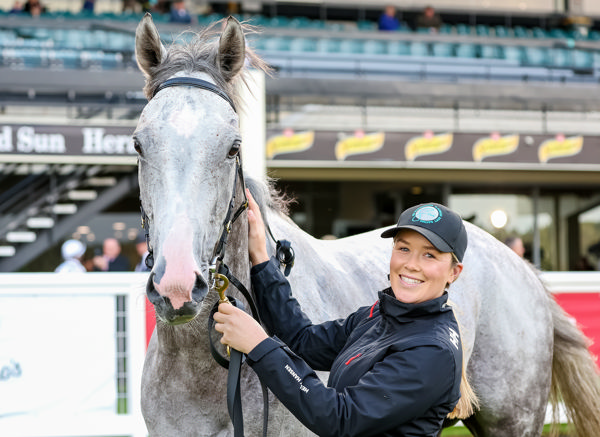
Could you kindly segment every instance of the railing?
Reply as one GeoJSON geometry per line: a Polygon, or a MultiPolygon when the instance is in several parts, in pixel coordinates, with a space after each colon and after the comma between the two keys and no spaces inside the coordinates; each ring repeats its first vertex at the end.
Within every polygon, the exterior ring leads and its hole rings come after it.
{"type": "MultiPolygon", "coordinates": [[[[26,274],[10,273],[0,275],[0,405],[0,436],[5,437],[99,437],[122,436],[145,437],[147,433],[140,411],[140,386],[146,343],[146,322],[152,331],[152,318],[146,318],[144,287],[147,277],[145,273],[26,274]]],[[[600,272],[544,272],[542,277],[559,302],[581,325],[588,336],[600,344],[600,327],[595,321],[600,310],[600,272]]]]}
{"type": "Polygon", "coordinates": [[[145,437],[147,433],[141,414],[140,405],[141,376],[145,351],[145,300],[144,289],[147,273],[23,274],[0,274],[0,431],[2,437],[25,437],[120,436],[145,437]]]}

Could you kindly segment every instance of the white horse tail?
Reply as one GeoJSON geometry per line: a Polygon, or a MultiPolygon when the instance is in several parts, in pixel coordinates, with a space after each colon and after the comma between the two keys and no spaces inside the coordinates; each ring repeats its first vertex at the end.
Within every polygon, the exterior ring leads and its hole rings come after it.
{"type": "Polygon", "coordinates": [[[580,437],[600,436],[600,379],[594,358],[589,351],[590,340],[578,329],[574,320],[568,316],[552,297],[551,306],[554,328],[554,343],[550,400],[553,412],[551,436],[558,436],[558,405],[562,400],[567,416],[574,426],[576,435],[580,437]]]}

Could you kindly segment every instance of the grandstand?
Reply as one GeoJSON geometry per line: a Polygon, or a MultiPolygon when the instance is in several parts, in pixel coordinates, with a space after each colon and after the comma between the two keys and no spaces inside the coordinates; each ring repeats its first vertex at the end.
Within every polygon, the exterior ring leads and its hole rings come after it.
{"type": "MultiPolygon", "coordinates": [[[[316,237],[326,234],[343,236],[389,224],[404,207],[426,200],[445,202],[499,238],[509,233],[521,234],[529,246],[531,261],[549,270],[573,270],[590,245],[600,239],[600,139],[598,135],[600,64],[600,29],[593,20],[600,15],[600,6],[591,0],[579,2],[570,10],[549,0],[491,2],[432,0],[444,22],[437,33],[414,28],[414,20],[421,10],[420,1],[362,2],[348,0],[312,2],[240,1],[235,16],[262,29],[249,37],[249,43],[275,70],[266,82],[268,138],[314,131],[314,142],[308,150],[280,155],[275,149],[267,158],[268,173],[278,178],[280,186],[299,198],[291,216],[316,237]],[[345,139],[367,140],[377,133],[385,133],[385,144],[375,152],[341,156],[334,153],[334,147],[345,139]],[[376,27],[377,16],[386,3],[396,3],[403,26],[396,32],[379,32],[376,27]],[[407,156],[405,147],[413,138],[431,146],[450,139],[446,153],[407,156]],[[507,210],[510,219],[507,228],[495,229],[488,221],[493,208],[507,210]],[[474,143],[505,150],[501,153],[474,156],[474,143]],[[541,160],[541,150],[565,150],[541,160]]],[[[95,13],[82,13],[80,1],[46,1],[47,11],[39,17],[10,13],[12,2],[1,0],[0,13],[0,271],[53,270],[60,242],[97,215],[138,215],[136,163],[128,138],[144,105],[143,80],[134,60],[134,32],[143,10],[121,13],[122,1],[96,0],[95,13]]],[[[166,14],[152,13],[165,43],[186,37],[181,31],[206,27],[227,15],[227,2],[188,2],[194,21],[191,26],[170,23],[166,14]]],[[[95,235],[77,233],[93,248],[103,236],[98,230],[95,235]]],[[[126,231],[121,238],[133,254],[131,240],[126,231]]]]}

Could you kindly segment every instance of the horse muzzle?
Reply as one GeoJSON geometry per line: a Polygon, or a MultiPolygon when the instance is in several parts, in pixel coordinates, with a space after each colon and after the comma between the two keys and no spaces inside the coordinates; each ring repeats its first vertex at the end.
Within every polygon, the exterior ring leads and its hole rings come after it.
{"type": "Polygon", "coordinates": [[[194,319],[198,315],[202,303],[208,292],[208,284],[201,275],[196,274],[196,279],[190,292],[182,293],[182,289],[157,291],[154,280],[155,273],[153,272],[149,277],[146,288],[146,293],[149,300],[155,307],[157,317],[162,321],[170,325],[177,325],[187,323],[194,319]]]}

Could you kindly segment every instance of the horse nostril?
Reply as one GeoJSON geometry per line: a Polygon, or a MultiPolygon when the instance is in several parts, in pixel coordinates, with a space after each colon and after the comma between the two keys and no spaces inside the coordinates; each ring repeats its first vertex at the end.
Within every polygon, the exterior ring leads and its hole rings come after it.
{"type": "Polygon", "coordinates": [[[208,284],[202,275],[196,273],[196,278],[194,286],[192,290],[192,300],[195,302],[199,302],[204,299],[208,292],[208,284]]]}
{"type": "Polygon", "coordinates": [[[154,285],[154,271],[149,276],[146,287],[146,293],[149,301],[154,305],[159,305],[164,303],[164,297],[159,294],[154,285]]]}

